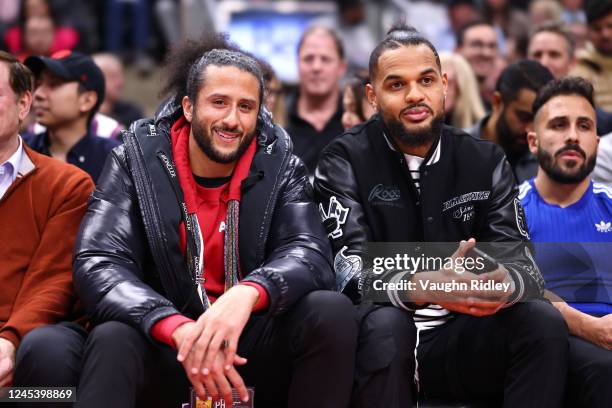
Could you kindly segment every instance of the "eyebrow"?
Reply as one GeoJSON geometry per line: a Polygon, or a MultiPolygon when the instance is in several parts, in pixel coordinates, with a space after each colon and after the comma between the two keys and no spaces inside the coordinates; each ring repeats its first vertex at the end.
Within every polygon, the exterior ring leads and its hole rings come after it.
{"type": "MultiPolygon", "coordinates": [[[[395,74],[390,74],[383,79],[383,83],[384,82],[391,80],[402,79],[402,76],[395,74]]],[[[432,73],[438,73],[435,69],[430,67],[424,70],[419,73],[419,76],[423,76],[432,73]]]]}
{"type": "MultiPolygon", "coordinates": [[[[229,98],[229,96],[225,94],[215,93],[208,96],[207,99],[216,98],[229,98]]],[[[244,101],[255,104],[257,103],[257,100],[249,98],[243,97],[239,98],[240,101],[244,101]]]]}

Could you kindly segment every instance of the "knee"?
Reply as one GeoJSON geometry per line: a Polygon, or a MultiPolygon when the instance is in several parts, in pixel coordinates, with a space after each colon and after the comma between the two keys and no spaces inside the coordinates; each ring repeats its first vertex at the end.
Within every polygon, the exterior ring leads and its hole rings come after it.
{"type": "Polygon", "coordinates": [[[48,325],[32,330],[23,338],[16,355],[14,378],[14,385],[19,386],[63,386],[74,385],[78,376],[76,368],[80,366],[84,341],[84,330],[61,325],[48,325]]]}
{"type": "Polygon", "coordinates": [[[381,307],[375,309],[366,315],[362,322],[360,332],[360,338],[368,337],[369,338],[392,337],[396,343],[403,345],[412,352],[416,345],[416,326],[414,322],[413,314],[394,307],[381,307]]]}
{"type": "Polygon", "coordinates": [[[357,359],[358,370],[362,372],[374,372],[381,369],[394,366],[409,368],[410,373],[414,371],[414,353],[416,346],[417,331],[412,314],[394,307],[380,307],[369,311],[362,321],[359,336],[357,359]]]}
{"type": "Polygon", "coordinates": [[[355,308],[349,298],[336,292],[328,291],[315,291],[310,293],[300,300],[298,307],[307,311],[307,315],[312,316],[314,319],[306,319],[303,323],[309,326],[308,330],[318,337],[336,339],[340,344],[345,343],[355,343],[357,337],[358,325],[355,308]]]}
{"type": "Polygon", "coordinates": [[[137,347],[147,342],[145,337],[136,329],[124,323],[116,321],[109,321],[96,326],[91,332],[88,338],[86,346],[88,350],[94,348],[99,352],[106,352],[116,354],[121,353],[123,349],[127,353],[130,347],[137,347]]]}
{"type": "Polygon", "coordinates": [[[82,347],[83,337],[71,328],[61,325],[47,325],[35,329],[31,331],[23,338],[17,351],[16,361],[20,362],[32,360],[37,362],[62,359],[64,354],[60,351],[76,347],[77,348],[82,347]]]}
{"type": "Polygon", "coordinates": [[[559,341],[567,344],[569,335],[567,325],[561,313],[553,306],[550,303],[542,301],[534,301],[515,305],[521,315],[521,326],[530,333],[529,338],[533,341],[559,341]]]}

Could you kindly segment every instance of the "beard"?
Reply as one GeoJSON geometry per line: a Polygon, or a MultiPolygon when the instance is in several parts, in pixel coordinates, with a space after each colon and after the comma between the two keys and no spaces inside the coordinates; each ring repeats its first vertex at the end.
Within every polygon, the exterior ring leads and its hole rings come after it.
{"type": "Polygon", "coordinates": [[[527,151],[528,151],[528,145],[519,142],[523,140],[526,141],[527,133],[517,133],[510,127],[506,119],[506,111],[504,110],[501,114],[495,126],[496,133],[498,142],[508,157],[509,161],[511,162],[516,158],[527,151]]]}
{"type": "MultiPolygon", "coordinates": [[[[434,116],[429,126],[410,131],[399,119],[391,118],[384,119],[384,122],[391,136],[398,142],[408,147],[416,147],[425,145],[434,141],[440,136],[442,128],[444,124],[444,113],[443,109],[442,112],[434,116]]],[[[422,107],[426,107],[423,105],[412,105],[403,109],[400,113],[400,115],[406,110],[417,106],[422,107]]]]}
{"type": "MultiPolygon", "coordinates": [[[[580,146],[575,144],[567,145],[555,152],[554,156],[544,149],[538,148],[537,155],[538,162],[543,171],[554,181],[561,184],[575,184],[584,180],[593,170],[596,164],[596,154],[588,157],[580,146]],[[569,170],[562,168],[557,162],[557,158],[563,153],[570,150],[578,152],[585,159],[581,166],[574,164],[569,170]]],[[[574,163],[570,161],[569,163],[574,163]]]]}
{"type": "Polygon", "coordinates": [[[244,136],[238,147],[233,151],[229,153],[224,153],[215,147],[213,143],[212,131],[230,131],[234,132],[237,130],[221,126],[215,126],[209,131],[195,115],[191,124],[191,131],[198,146],[205,155],[213,161],[222,164],[228,164],[237,160],[248,148],[255,135],[255,131],[252,132],[244,136]]]}

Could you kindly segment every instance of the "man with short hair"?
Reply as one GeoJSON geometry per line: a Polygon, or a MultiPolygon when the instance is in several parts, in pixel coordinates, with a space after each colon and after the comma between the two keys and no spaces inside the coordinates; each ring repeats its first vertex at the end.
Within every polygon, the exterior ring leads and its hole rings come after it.
{"type": "Polygon", "coordinates": [[[31,72],[13,56],[0,50],[0,247],[2,294],[0,298],[0,387],[10,386],[12,382],[18,383],[19,377],[14,374],[15,353],[24,337],[35,328],[70,318],[76,301],[71,274],[72,257],[78,226],[85,211],[88,197],[93,188],[93,183],[87,174],[78,169],[34,152],[24,144],[18,132],[30,109],[33,83],[31,72]]]}
{"type": "Polygon", "coordinates": [[[294,153],[303,160],[309,172],[313,173],[320,153],[329,142],[343,131],[342,120],[342,101],[339,82],[346,72],[346,65],[343,45],[338,35],[330,28],[319,26],[313,26],[304,32],[298,44],[298,62],[299,84],[298,94],[290,95],[288,103],[288,119],[287,130],[294,144],[294,153]]]}
{"type": "Polygon", "coordinates": [[[528,60],[522,60],[507,67],[499,77],[493,96],[491,113],[466,131],[473,136],[492,141],[501,146],[512,168],[515,178],[519,183],[535,176],[537,169],[537,160],[529,151],[527,144],[527,133],[533,122],[532,105],[538,90],[554,78],[549,70],[536,61],[528,60]]]}
{"type": "MultiPolygon", "coordinates": [[[[568,75],[574,66],[576,62],[574,53],[575,49],[575,42],[573,36],[568,32],[564,26],[558,23],[550,22],[537,27],[531,37],[528,46],[528,58],[539,62],[551,71],[554,77],[558,79],[568,75]]],[[[597,129],[598,135],[603,135],[612,132],[612,114],[596,106],[597,129]]]]}
{"type": "Polygon", "coordinates": [[[366,88],[369,101],[378,108],[378,114],[335,140],[324,150],[315,173],[315,193],[334,251],[337,289],[353,299],[361,319],[353,406],[362,407],[407,407],[414,403],[415,349],[418,342],[418,383],[422,394],[429,398],[445,398],[478,400],[503,407],[557,407],[561,405],[566,370],[567,330],[559,312],[541,299],[543,281],[526,245],[527,234],[512,172],[501,149],[492,142],[473,138],[461,131],[444,125],[444,96],[447,84],[436,49],[417,30],[401,25],[392,28],[371,54],[369,67],[370,81],[366,88]],[[498,264],[480,275],[450,268],[392,274],[391,283],[409,280],[415,289],[386,291],[390,301],[374,305],[366,295],[371,291],[367,260],[367,242],[461,242],[452,259],[461,258],[475,245],[475,241],[511,243],[506,253],[497,255],[498,264]],[[472,283],[480,280],[504,285],[508,289],[493,292],[471,291],[450,294],[432,289],[429,283],[443,286],[455,282],[472,283]]]}
{"type": "Polygon", "coordinates": [[[575,64],[575,60],[574,56],[575,46],[574,40],[571,34],[560,23],[552,22],[548,22],[537,27],[531,35],[528,46],[528,58],[539,62],[548,69],[556,79],[566,76],[575,64]]]}
{"type": "Polygon", "coordinates": [[[490,106],[492,102],[491,100],[492,88],[500,71],[499,58],[499,45],[496,31],[492,25],[483,20],[475,20],[466,24],[460,28],[457,34],[457,41],[456,52],[463,56],[468,62],[472,68],[479,84],[479,89],[481,97],[486,106],[490,106]]]}
{"type": "Polygon", "coordinates": [[[112,152],[83,220],[74,262],[74,284],[95,326],[88,336],[64,325],[44,328],[32,334],[22,363],[33,373],[31,384],[51,381],[78,386],[77,407],[177,406],[189,400],[189,383],[200,398],[222,399],[231,407],[233,387],[244,402],[250,398],[245,385],[254,386],[256,402],[262,406],[321,407],[346,407],[349,401],[358,328],[350,300],[328,289],[332,288],[331,250],[314,204],[305,166],[291,151],[291,141],[282,129],[274,125],[263,106],[264,88],[262,73],[256,60],[225,42],[222,36],[199,43],[188,43],[174,51],[166,75],[170,97],[155,119],[139,121],[123,135],[124,144],[112,152]],[[51,356],[59,362],[43,369],[37,362],[51,356]]]}
{"type": "Polygon", "coordinates": [[[577,65],[571,70],[571,75],[585,78],[594,85],[595,92],[594,96],[596,105],[607,111],[612,113],[612,0],[588,0],[585,4],[585,11],[587,19],[589,43],[582,50],[578,50],[576,54],[577,65]]]}
{"type": "Polygon", "coordinates": [[[33,107],[37,122],[46,127],[46,132],[27,136],[26,141],[33,150],[75,165],[90,174],[95,183],[98,179],[107,156],[111,150],[119,144],[117,140],[100,137],[90,132],[91,121],[104,99],[105,84],[103,74],[90,57],[80,53],[64,50],[56,52],[52,57],[38,56],[28,57],[24,63],[35,74],[36,86],[34,93],[33,107]]]}
{"type": "Polygon", "coordinates": [[[531,238],[536,243],[536,258],[546,282],[553,305],[562,313],[570,332],[568,391],[568,406],[609,407],[612,402],[612,389],[610,385],[612,373],[612,270],[609,265],[610,244],[602,247],[601,243],[612,243],[612,187],[592,182],[591,175],[595,165],[599,139],[597,135],[592,85],[582,78],[567,77],[548,84],[542,88],[534,103],[534,128],[528,135],[530,150],[537,156],[539,164],[537,176],[523,183],[520,188],[520,198],[524,208],[531,238]]]}

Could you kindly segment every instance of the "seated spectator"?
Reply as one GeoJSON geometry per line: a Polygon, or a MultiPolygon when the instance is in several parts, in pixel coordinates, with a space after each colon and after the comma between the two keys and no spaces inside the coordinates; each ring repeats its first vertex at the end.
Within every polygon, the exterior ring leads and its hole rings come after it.
{"type": "Polygon", "coordinates": [[[595,169],[592,176],[593,180],[602,183],[609,185],[612,185],[612,138],[610,134],[602,136],[598,147],[598,151],[595,169]]]}
{"type": "Polygon", "coordinates": [[[287,130],[294,143],[295,154],[303,160],[310,172],[314,171],[320,153],[329,142],[343,132],[342,121],[342,100],[340,90],[340,80],[346,72],[346,65],[343,45],[337,34],[331,29],[318,26],[313,26],[304,32],[298,44],[298,64],[299,82],[297,94],[289,95],[288,104],[288,117],[287,130]]]}
{"type": "Polygon", "coordinates": [[[529,28],[529,16],[522,10],[516,8],[510,0],[483,0],[483,16],[485,20],[494,27],[498,35],[499,50],[503,56],[509,55],[519,42],[521,37],[525,36],[529,28]]]}
{"type": "Polygon", "coordinates": [[[472,126],[479,121],[485,116],[485,110],[478,92],[478,85],[475,75],[467,61],[461,55],[454,53],[440,52],[440,58],[443,72],[447,73],[448,83],[445,104],[445,123],[455,127],[464,129],[472,126]]]}
{"type": "Polygon", "coordinates": [[[612,242],[612,188],[591,181],[599,139],[596,133],[593,88],[585,79],[568,77],[546,84],[540,91],[533,105],[534,129],[528,134],[529,148],[538,159],[538,176],[521,184],[519,197],[524,208],[531,240],[536,243],[536,258],[549,290],[549,298],[564,317],[570,332],[566,406],[576,407],[607,408],[612,402],[612,307],[612,272],[609,255],[612,242]],[[604,247],[591,243],[608,243],[604,247]],[[551,245],[552,241],[563,244],[551,245]]]}
{"type": "MultiPolygon", "coordinates": [[[[530,38],[528,48],[528,57],[539,62],[550,70],[553,75],[556,79],[567,76],[575,65],[575,44],[573,36],[563,25],[553,22],[549,22],[536,27],[530,38]]],[[[602,135],[612,132],[612,113],[605,111],[597,106],[596,110],[597,122],[597,134],[602,135]]]]}
{"type": "Polygon", "coordinates": [[[508,66],[502,73],[498,80],[493,98],[493,104],[492,111],[473,127],[467,130],[472,136],[492,141],[500,145],[504,151],[516,178],[519,183],[535,176],[537,169],[537,160],[529,151],[527,143],[527,132],[533,122],[532,105],[540,88],[553,79],[552,75],[549,70],[536,61],[524,60],[508,66]]]}
{"type": "Polygon", "coordinates": [[[594,85],[595,92],[594,97],[597,106],[611,113],[612,111],[612,0],[591,0],[586,3],[585,9],[588,26],[588,42],[584,49],[578,50],[576,54],[577,64],[571,71],[571,75],[585,78],[594,85]]]}
{"type": "Polygon", "coordinates": [[[433,45],[414,29],[397,24],[372,52],[369,69],[370,77],[366,93],[379,112],[364,125],[353,128],[330,143],[323,152],[315,173],[314,191],[334,252],[338,289],[355,301],[361,319],[355,375],[354,407],[414,407],[418,396],[477,400],[485,406],[557,408],[561,405],[566,368],[567,330],[559,312],[541,298],[543,281],[525,244],[526,232],[511,170],[500,148],[492,143],[476,139],[459,130],[444,125],[444,94],[447,82],[433,45]],[[480,275],[433,266],[399,271],[390,282],[414,282],[415,290],[389,289],[387,303],[367,294],[372,282],[367,263],[373,253],[367,250],[367,242],[462,242],[454,255],[460,257],[475,244],[474,240],[488,242],[515,242],[520,251],[507,251],[491,271],[480,275]],[[461,279],[505,282],[509,290],[492,292],[466,291],[456,296],[431,289],[427,282],[454,283],[461,279]]]}
{"type": "Polygon", "coordinates": [[[91,56],[104,75],[105,81],[105,95],[104,100],[100,106],[99,113],[109,116],[119,122],[124,128],[128,128],[131,123],[144,117],[142,109],[136,105],[123,99],[123,94],[125,81],[123,69],[123,65],[120,59],[113,54],[109,53],[99,53],[91,56]]]}
{"type": "Polygon", "coordinates": [[[10,53],[17,55],[22,62],[27,57],[31,55],[39,55],[48,56],[58,51],[65,49],[73,50],[79,42],[79,35],[77,31],[71,27],[60,25],[49,2],[45,0],[24,0],[22,3],[18,24],[5,32],[4,41],[10,53]]]}
{"type": "Polygon", "coordinates": [[[73,289],[71,271],[73,250],[78,226],[85,211],[87,200],[93,188],[93,183],[86,173],[76,168],[34,152],[24,144],[18,133],[20,124],[27,116],[32,99],[33,80],[30,71],[10,54],[0,50],[0,152],[0,248],[2,292],[0,299],[0,387],[19,385],[20,375],[14,372],[15,353],[24,337],[35,328],[70,318],[77,298],[73,289]]]}
{"type": "Polygon", "coordinates": [[[97,181],[109,151],[120,143],[116,139],[103,138],[91,133],[90,123],[104,98],[104,76],[91,58],[82,54],[65,50],[57,53],[50,57],[36,56],[28,58],[25,63],[35,75],[36,83],[33,105],[37,121],[47,129],[44,133],[30,135],[25,139],[32,149],[75,165],[89,173],[93,180],[97,181]]]}
{"type": "Polygon", "coordinates": [[[551,22],[556,23],[561,20],[563,9],[557,0],[535,0],[529,4],[529,15],[531,24],[536,26],[551,22]]]}
{"type": "Polygon", "coordinates": [[[343,128],[348,129],[366,121],[376,112],[368,100],[365,93],[365,86],[368,82],[368,76],[367,71],[355,74],[354,78],[348,81],[345,85],[343,93],[343,106],[344,112],[342,118],[343,128]]]}
{"type": "Polygon", "coordinates": [[[335,408],[349,406],[358,328],[352,303],[342,295],[328,290],[334,282],[330,247],[308,184],[306,167],[291,151],[291,143],[285,131],[271,122],[268,112],[262,110],[264,82],[258,61],[216,38],[208,43],[190,43],[173,54],[166,76],[172,96],[159,110],[159,117],[141,122],[124,135],[124,144],[112,152],[81,226],[74,266],[74,284],[92,321],[97,324],[88,336],[65,325],[42,327],[27,345],[29,352],[20,362],[31,375],[27,384],[51,383],[78,386],[77,408],[151,406],[176,407],[189,399],[189,383],[203,400],[208,396],[232,406],[232,386],[243,401],[250,399],[244,384],[254,386],[258,407],[335,408]],[[52,355],[60,364],[42,367],[37,362],[52,355]]]}
{"type": "Polygon", "coordinates": [[[470,65],[478,81],[480,96],[485,107],[490,107],[492,95],[494,91],[495,83],[504,65],[499,54],[498,34],[492,25],[482,20],[475,20],[465,25],[458,31],[457,38],[457,47],[455,51],[464,57],[470,65]]]}
{"type": "Polygon", "coordinates": [[[274,122],[283,127],[286,125],[287,119],[287,115],[282,84],[271,65],[265,61],[260,59],[259,62],[262,68],[265,87],[265,105],[268,110],[272,114],[274,122]]]}

